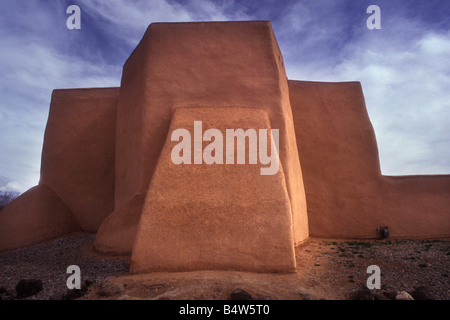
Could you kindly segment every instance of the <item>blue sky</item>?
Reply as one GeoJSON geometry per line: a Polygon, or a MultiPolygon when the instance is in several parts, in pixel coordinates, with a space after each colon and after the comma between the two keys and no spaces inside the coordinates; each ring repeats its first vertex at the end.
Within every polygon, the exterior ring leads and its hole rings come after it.
{"type": "Polygon", "coordinates": [[[134,1],[114,0],[47,1],[43,0],[2,0],[0,6],[0,190],[10,189],[22,192],[38,183],[43,138],[52,90],[56,88],[74,88],[119,86],[123,64],[141,38],[149,24],[153,22],[250,20],[270,20],[284,57],[288,79],[323,81],[361,81],[369,114],[377,136],[382,172],[388,175],[419,174],[450,174],[450,0],[315,0],[263,1],[161,0],[134,1]],[[73,3],[81,8],[82,30],[68,30],[66,9],[73,3]],[[366,28],[367,7],[374,4],[381,8],[381,30],[370,30],[366,28]]]}

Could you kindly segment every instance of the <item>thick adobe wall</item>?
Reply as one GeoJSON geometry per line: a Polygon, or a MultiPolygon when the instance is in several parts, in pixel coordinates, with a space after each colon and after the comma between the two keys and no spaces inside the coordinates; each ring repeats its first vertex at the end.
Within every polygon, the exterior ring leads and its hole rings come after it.
{"type": "Polygon", "coordinates": [[[378,238],[376,227],[388,225],[391,236],[399,238],[429,237],[450,236],[450,175],[389,177],[381,175],[376,138],[368,116],[360,83],[356,82],[333,83],[298,81],[289,81],[290,96],[295,125],[299,153],[301,159],[308,209],[310,236],[358,238],[378,238]]]}
{"type": "Polygon", "coordinates": [[[145,192],[136,196],[120,208],[118,208],[108,215],[99,227],[94,244],[95,250],[101,253],[113,255],[127,255],[131,256],[132,250],[136,236],[137,228],[141,215],[146,194],[145,192]]]}
{"type": "Polygon", "coordinates": [[[0,216],[0,251],[11,250],[53,239],[77,231],[96,231],[103,220],[114,208],[115,131],[116,113],[119,92],[119,88],[96,88],[94,89],[60,89],[53,92],[45,134],[41,165],[41,176],[39,185],[27,191],[2,210],[0,216]]]}
{"type": "Polygon", "coordinates": [[[380,204],[385,216],[384,221],[392,226],[389,231],[398,238],[425,238],[446,237],[450,237],[450,175],[421,175],[419,176],[382,176],[380,204]]]}
{"type": "Polygon", "coordinates": [[[285,172],[287,186],[293,213],[295,242],[299,243],[308,237],[306,203],[290,105],[288,88],[282,58],[269,21],[263,21],[250,22],[165,23],[151,24],[142,40],[124,66],[117,118],[116,173],[116,191],[115,202],[116,208],[120,208],[136,196],[146,192],[168,132],[172,112],[177,108],[199,106],[222,107],[234,106],[263,109],[268,113],[272,126],[280,130],[280,157],[285,172]]]}
{"type": "Polygon", "coordinates": [[[30,189],[7,205],[4,209],[0,211],[0,252],[8,251],[25,247],[47,241],[81,230],[79,225],[72,214],[70,210],[66,205],[51,188],[43,184],[41,184],[30,189]]]}
{"type": "Polygon", "coordinates": [[[71,211],[83,230],[92,232],[96,231],[106,216],[114,210],[115,166],[115,136],[116,110],[120,88],[96,88],[94,89],[70,89],[54,90],[51,102],[49,116],[45,132],[41,166],[41,177],[40,182],[49,186],[54,190],[71,211]]]}
{"type": "Polygon", "coordinates": [[[378,215],[380,210],[376,206],[379,193],[377,177],[381,174],[379,166],[378,152],[375,135],[366,110],[361,85],[357,82],[335,83],[296,81],[289,81],[291,106],[293,113],[299,153],[301,159],[308,211],[310,236],[370,237],[375,236],[376,227],[370,219],[378,215]]]}
{"type": "MultiPolygon", "coordinates": [[[[214,108],[203,107],[199,108],[180,108],[175,110],[168,135],[148,190],[138,228],[131,259],[131,272],[136,273],[157,271],[222,270],[243,270],[257,272],[294,272],[296,267],[291,207],[282,166],[272,175],[261,175],[260,168],[269,167],[258,160],[256,164],[236,164],[236,154],[234,164],[205,164],[186,163],[175,164],[172,160],[172,150],[180,143],[179,138],[171,139],[173,132],[178,129],[184,129],[189,131],[191,139],[188,146],[192,160],[195,156],[194,138],[194,121],[202,121],[202,130],[217,129],[223,138],[222,147],[218,146],[213,154],[217,154],[218,150],[223,150],[223,159],[225,159],[225,146],[231,142],[226,135],[226,129],[254,129],[258,135],[260,129],[271,129],[271,124],[266,112],[255,108],[214,108]]],[[[251,155],[248,138],[244,149],[247,158],[251,155]]],[[[203,142],[203,156],[211,142],[203,142]]],[[[211,140],[217,143],[219,138],[215,137],[211,140]]]]}

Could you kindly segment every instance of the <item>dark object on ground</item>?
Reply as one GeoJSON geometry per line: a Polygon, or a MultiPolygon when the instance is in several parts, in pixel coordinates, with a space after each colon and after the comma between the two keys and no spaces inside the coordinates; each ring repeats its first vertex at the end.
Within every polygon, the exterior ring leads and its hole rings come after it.
{"type": "Polygon", "coordinates": [[[17,294],[17,298],[26,298],[34,295],[41,291],[43,287],[43,284],[41,280],[29,279],[23,279],[18,282],[18,283],[15,288],[17,294]]]}
{"type": "Polygon", "coordinates": [[[125,288],[122,284],[118,283],[110,282],[105,282],[102,286],[100,290],[98,291],[98,295],[104,297],[109,297],[120,294],[125,290],[125,288]]]}
{"type": "Polygon", "coordinates": [[[238,288],[234,290],[233,291],[230,296],[230,300],[253,300],[253,298],[249,293],[244,290],[238,288]]]}
{"type": "Polygon", "coordinates": [[[379,294],[374,295],[374,300],[392,300],[389,298],[385,295],[381,293],[377,293],[379,294]]]}
{"type": "Polygon", "coordinates": [[[80,289],[68,289],[67,288],[66,293],[64,296],[64,300],[71,300],[79,298],[83,296],[87,293],[88,289],[89,286],[93,284],[93,282],[89,280],[85,280],[80,289]]]}
{"type": "Polygon", "coordinates": [[[436,300],[436,298],[434,294],[430,288],[423,286],[419,286],[421,287],[417,287],[411,294],[415,301],[416,300],[436,300]]]}
{"type": "Polygon", "coordinates": [[[377,228],[377,230],[379,234],[381,239],[385,239],[389,237],[389,231],[388,226],[381,226],[377,228]]]}
{"type": "Polygon", "coordinates": [[[397,294],[398,293],[394,290],[387,290],[389,291],[384,291],[383,294],[388,298],[392,300],[394,300],[397,294]]]}
{"type": "Polygon", "coordinates": [[[15,300],[16,298],[16,291],[13,289],[7,289],[4,287],[0,287],[0,300],[15,300]]]}
{"type": "Polygon", "coordinates": [[[374,300],[374,298],[370,290],[365,286],[361,286],[361,288],[353,293],[353,295],[352,299],[355,300],[374,300]]]}

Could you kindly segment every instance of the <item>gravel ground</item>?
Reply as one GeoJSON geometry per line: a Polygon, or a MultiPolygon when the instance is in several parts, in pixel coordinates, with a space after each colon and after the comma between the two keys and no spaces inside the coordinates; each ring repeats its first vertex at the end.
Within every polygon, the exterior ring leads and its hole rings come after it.
{"type": "Polygon", "coordinates": [[[371,265],[377,265],[381,271],[381,291],[405,291],[411,293],[415,288],[423,286],[428,288],[438,300],[450,300],[450,243],[449,239],[437,240],[381,240],[347,241],[327,239],[311,239],[306,244],[296,249],[298,268],[305,273],[307,281],[311,281],[313,286],[320,287],[327,286],[336,293],[338,298],[350,298],[354,291],[366,285],[367,278],[372,274],[367,274],[367,268],[371,265]]]}
{"type": "Polygon", "coordinates": [[[64,293],[66,289],[66,282],[70,274],[66,273],[68,266],[73,265],[79,265],[81,272],[81,276],[83,280],[98,281],[114,276],[123,275],[129,273],[129,264],[128,259],[120,258],[101,257],[93,253],[92,249],[92,245],[95,239],[95,234],[81,234],[55,240],[19,250],[0,254],[0,286],[9,289],[14,289],[17,283],[22,279],[33,279],[42,280],[43,284],[43,290],[34,296],[26,299],[41,300],[46,300],[51,296],[64,293]]]}
{"type": "MultiPolygon", "coordinates": [[[[68,265],[79,265],[82,277],[95,282],[84,299],[99,299],[97,291],[107,279],[124,284],[125,290],[120,295],[130,295],[145,299],[157,297],[154,287],[165,288],[164,294],[174,299],[225,299],[234,287],[242,287],[258,295],[268,295],[281,299],[304,299],[306,293],[309,298],[320,299],[350,299],[353,293],[364,286],[369,275],[366,271],[369,265],[378,265],[381,270],[381,290],[406,291],[410,293],[417,287],[424,286],[431,290],[437,300],[450,300],[450,243],[449,239],[437,240],[388,240],[352,241],[313,238],[296,248],[298,273],[285,275],[230,272],[201,271],[190,273],[169,273],[129,276],[129,257],[108,257],[97,255],[92,249],[96,234],[83,234],[72,236],[11,252],[0,254],[0,286],[10,290],[22,279],[38,279],[43,281],[43,291],[27,299],[46,300],[52,296],[64,294],[66,287],[66,281],[69,276],[66,272],[68,265]],[[224,294],[217,294],[220,290],[224,294]]],[[[115,299],[119,297],[112,296],[107,299],[115,299]]]]}

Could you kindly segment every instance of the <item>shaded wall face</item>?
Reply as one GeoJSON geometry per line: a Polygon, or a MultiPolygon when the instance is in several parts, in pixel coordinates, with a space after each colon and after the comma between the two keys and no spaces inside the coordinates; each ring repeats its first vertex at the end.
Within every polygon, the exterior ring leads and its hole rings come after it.
{"type": "Polygon", "coordinates": [[[304,149],[300,153],[302,164],[313,168],[317,171],[319,167],[327,180],[334,178],[345,183],[345,179],[361,182],[381,175],[376,138],[366,108],[363,93],[359,82],[328,83],[324,82],[289,81],[290,95],[298,146],[304,149]]]}
{"type": "Polygon", "coordinates": [[[41,176],[40,183],[51,187],[68,207],[82,228],[87,231],[96,231],[103,219],[114,209],[115,161],[115,133],[116,109],[119,93],[119,88],[105,88],[103,89],[85,89],[55,90],[52,97],[49,116],[45,133],[41,167],[41,176]]]}
{"type": "Polygon", "coordinates": [[[273,127],[280,130],[280,157],[285,171],[289,195],[292,203],[296,238],[297,242],[308,238],[305,198],[300,166],[296,149],[295,137],[286,78],[281,56],[269,22],[226,22],[224,23],[196,23],[152,24],[137,47],[124,66],[121,91],[118,108],[116,166],[116,207],[120,207],[137,195],[146,192],[169,128],[171,114],[176,108],[209,106],[218,107],[234,106],[264,109],[268,114],[273,127]]]}
{"type": "Polygon", "coordinates": [[[58,237],[64,236],[72,232],[80,231],[79,225],[66,205],[58,196],[53,189],[45,185],[41,184],[30,189],[8,204],[0,213],[0,252],[17,249],[51,240],[58,237]]]}
{"type": "Polygon", "coordinates": [[[350,235],[359,236],[376,235],[370,216],[376,215],[375,200],[379,195],[376,178],[380,175],[377,146],[373,129],[368,117],[360,84],[356,82],[344,83],[329,83],[294,81],[289,81],[290,96],[300,158],[302,165],[308,209],[310,234],[314,236],[343,236],[350,235]]]}

